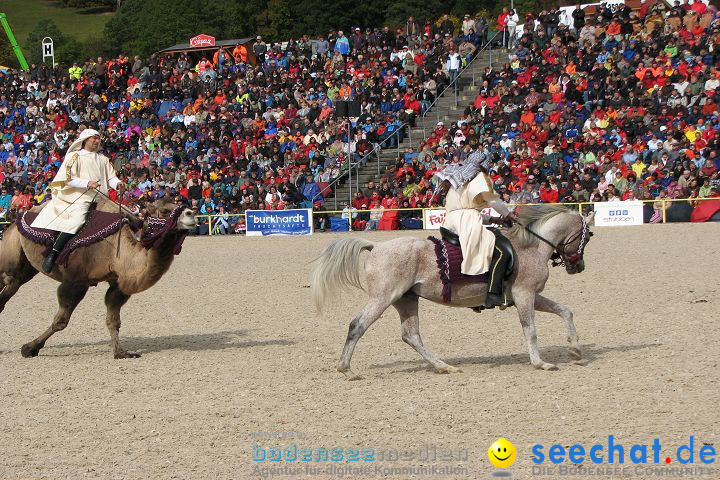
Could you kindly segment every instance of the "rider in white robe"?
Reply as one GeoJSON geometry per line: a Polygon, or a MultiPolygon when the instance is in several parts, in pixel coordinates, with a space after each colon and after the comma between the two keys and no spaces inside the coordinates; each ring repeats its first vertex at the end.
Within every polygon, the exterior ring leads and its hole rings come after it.
{"type": "Polygon", "coordinates": [[[52,196],[51,201],[46,204],[30,226],[37,228],[55,230],[61,232],[43,265],[43,269],[47,274],[51,271],[55,259],[65,245],[85,223],[89,209],[97,194],[95,189],[107,195],[109,188],[117,189],[121,183],[107,157],[98,153],[99,141],[89,150],[85,148],[89,140],[101,136],[96,130],[84,129],[78,138],[69,148],[54,180],[50,183],[52,196]]]}
{"type": "Polygon", "coordinates": [[[506,303],[502,291],[502,282],[508,255],[495,245],[496,236],[484,223],[482,209],[492,208],[504,218],[515,220],[517,217],[494,191],[491,180],[482,164],[487,158],[479,152],[473,152],[463,164],[450,165],[436,175],[440,180],[448,182],[451,186],[446,196],[446,211],[443,227],[458,235],[463,257],[461,272],[467,275],[479,275],[490,271],[491,279],[485,305],[489,308],[506,303]]]}

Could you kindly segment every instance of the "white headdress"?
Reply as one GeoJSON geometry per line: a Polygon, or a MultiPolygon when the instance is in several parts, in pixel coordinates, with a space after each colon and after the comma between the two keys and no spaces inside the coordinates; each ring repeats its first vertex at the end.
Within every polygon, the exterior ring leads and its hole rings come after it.
{"type": "Polygon", "coordinates": [[[75,151],[79,151],[82,147],[84,141],[94,136],[100,136],[100,134],[97,130],[86,128],[80,134],[76,140],[71,144],[66,153],[66,155],[70,153],[75,151]]]}
{"type": "Polygon", "coordinates": [[[481,168],[487,169],[488,165],[488,156],[478,150],[471,153],[463,163],[459,164],[452,164],[447,166],[441,171],[434,175],[442,181],[446,180],[450,182],[452,188],[457,189],[463,186],[476,177],[481,168]]]}

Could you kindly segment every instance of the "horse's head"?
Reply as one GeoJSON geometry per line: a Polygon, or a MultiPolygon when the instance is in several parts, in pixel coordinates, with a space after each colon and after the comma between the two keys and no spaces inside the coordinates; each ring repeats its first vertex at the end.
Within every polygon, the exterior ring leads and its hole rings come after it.
{"type": "Polygon", "coordinates": [[[146,219],[149,218],[159,219],[164,221],[173,223],[172,228],[182,231],[191,230],[197,226],[197,220],[191,209],[185,207],[181,204],[176,203],[170,197],[166,196],[146,205],[146,219]]]}
{"type": "Polygon", "coordinates": [[[590,230],[590,224],[594,216],[594,212],[586,216],[576,214],[572,214],[573,219],[569,223],[567,227],[567,235],[557,245],[557,250],[568,274],[573,274],[580,273],[585,270],[584,257],[584,250],[593,234],[590,230]]]}
{"type": "Polygon", "coordinates": [[[555,266],[564,265],[569,274],[581,273],[585,267],[583,257],[585,248],[592,234],[589,227],[594,215],[584,216],[563,206],[542,206],[540,207],[524,207],[515,210],[519,213],[518,223],[511,227],[508,232],[515,238],[515,244],[520,247],[532,248],[539,245],[549,256],[555,266]]]}

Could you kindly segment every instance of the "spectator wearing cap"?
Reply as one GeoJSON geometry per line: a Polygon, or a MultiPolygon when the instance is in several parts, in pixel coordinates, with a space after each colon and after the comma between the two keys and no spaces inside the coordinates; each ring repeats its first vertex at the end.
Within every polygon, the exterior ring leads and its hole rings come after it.
{"type": "Polygon", "coordinates": [[[350,46],[349,42],[347,38],[342,31],[338,31],[338,37],[335,44],[334,48],[334,52],[338,53],[344,57],[347,57],[350,52],[350,46]]]}
{"type": "Polygon", "coordinates": [[[265,57],[268,52],[268,48],[267,44],[263,41],[261,36],[258,35],[255,42],[252,47],[253,53],[258,63],[260,64],[264,63],[266,59],[265,57]]]}

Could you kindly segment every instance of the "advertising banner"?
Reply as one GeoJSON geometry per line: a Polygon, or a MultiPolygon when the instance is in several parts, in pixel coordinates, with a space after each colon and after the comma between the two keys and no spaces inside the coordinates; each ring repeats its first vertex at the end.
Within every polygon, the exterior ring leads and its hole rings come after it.
{"type": "Polygon", "coordinates": [[[442,224],[444,220],[445,214],[445,209],[424,209],[424,229],[439,229],[442,224]]]}
{"type": "Polygon", "coordinates": [[[311,235],[313,230],[312,209],[293,209],[291,210],[250,210],[246,211],[246,231],[248,236],[292,235],[311,235]]]}
{"type": "Polygon", "coordinates": [[[594,221],[596,226],[620,226],[643,225],[643,202],[639,201],[624,201],[622,202],[598,202],[594,203],[594,208],[595,214],[594,221]]]}

